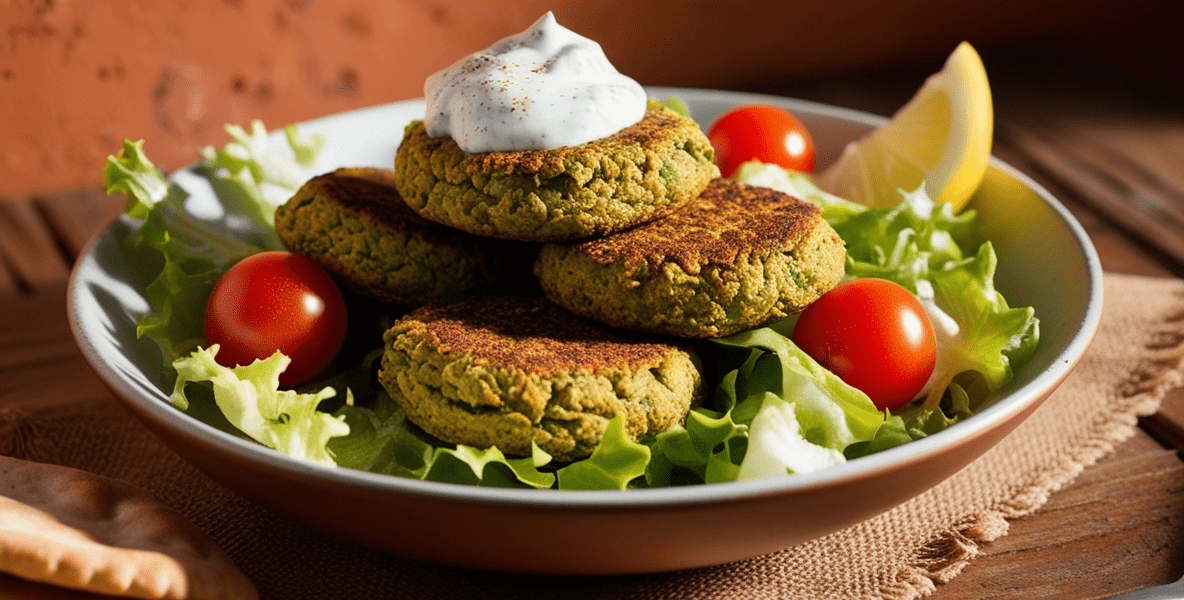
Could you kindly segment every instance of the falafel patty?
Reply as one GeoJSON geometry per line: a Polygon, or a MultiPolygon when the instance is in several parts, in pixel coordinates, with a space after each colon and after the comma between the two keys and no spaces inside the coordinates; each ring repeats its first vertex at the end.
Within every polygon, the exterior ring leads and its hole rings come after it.
{"type": "Polygon", "coordinates": [[[819,206],[771,189],[718,179],[686,207],[667,217],[606,237],[569,244],[544,244],[534,268],[547,298],[571,311],[613,326],[639,331],[692,338],[718,337],[774,322],[799,311],[839,282],[845,271],[845,243],[822,217],[819,206]]]}
{"type": "Polygon", "coordinates": [[[376,300],[414,306],[425,302],[487,292],[508,279],[513,286],[527,280],[537,249],[535,245],[484,239],[459,232],[424,219],[407,207],[395,188],[391,169],[344,168],[315,177],[302,186],[289,201],[276,209],[275,228],[287,249],[311,258],[350,289],[376,300]]]}
{"type": "Polygon", "coordinates": [[[622,415],[626,432],[634,439],[680,424],[699,397],[702,383],[696,355],[688,348],[604,327],[563,310],[543,298],[491,297],[423,306],[405,316],[387,331],[379,381],[415,425],[445,441],[485,448],[496,446],[506,455],[530,456],[533,442],[557,460],[570,461],[588,456],[599,442],[610,419],[622,415]]]}
{"type": "Polygon", "coordinates": [[[562,241],[607,234],[664,215],[697,196],[719,172],[714,162],[714,149],[695,121],[651,100],[643,120],[610,136],[579,145],[547,150],[465,153],[451,137],[430,137],[420,120],[407,125],[395,159],[395,181],[407,204],[426,218],[478,235],[529,241],[562,241]]]}

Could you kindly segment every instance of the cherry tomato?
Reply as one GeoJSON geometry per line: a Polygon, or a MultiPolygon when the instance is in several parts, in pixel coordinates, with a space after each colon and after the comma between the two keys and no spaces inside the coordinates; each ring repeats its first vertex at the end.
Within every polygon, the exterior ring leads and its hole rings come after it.
{"type": "Polygon", "coordinates": [[[217,282],[209,299],[205,317],[205,328],[208,343],[221,345],[216,357],[220,365],[231,367],[249,364],[255,360],[269,357],[278,350],[290,358],[292,362],[280,376],[281,386],[290,387],[308,381],[326,368],[333,360],[343,345],[347,329],[347,313],[342,293],[334,281],[314,261],[282,250],[251,255],[233,266],[217,282]]]}
{"type": "Polygon", "coordinates": [[[932,324],[920,302],[904,287],[885,279],[861,278],[842,283],[824,294],[801,313],[792,335],[793,341],[805,352],[848,384],[865,392],[879,409],[895,409],[915,399],[933,372],[936,359],[936,342],[932,324]]]}
{"type": "Polygon", "coordinates": [[[776,164],[786,168],[804,172],[815,172],[815,147],[811,136],[802,123],[792,114],[778,107],[767,105],[746,105],[731,110],[720,117],[709,129],[708,137],[715,150],[717,163],[724,177],[730,177],[743,162],[754,160],[776,164]]]}

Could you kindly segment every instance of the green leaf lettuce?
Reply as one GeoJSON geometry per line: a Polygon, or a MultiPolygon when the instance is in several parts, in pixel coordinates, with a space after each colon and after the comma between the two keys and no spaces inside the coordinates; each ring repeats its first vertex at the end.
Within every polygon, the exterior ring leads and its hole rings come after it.
{"type": "Polygon", "coordinates": [[[256,441],[289,456],[329,465],[337,465],[327,446],[329,439],[349,434],[349,427],[341,418],[317,410],[322,401],[337,394],[331,386],[311,394],[279,389],[279,375],[291,361],[279,352],[266,359],[258,360],[249,365],[230,368],[219,365],[216,361],[218,345],[196,350],[188,356],[174,361],[177,377],[171,400],[181,410],[188,407],[185,389],[188,383],[205,381],[211,383],[216,404],[230,423],[256,441]]]}

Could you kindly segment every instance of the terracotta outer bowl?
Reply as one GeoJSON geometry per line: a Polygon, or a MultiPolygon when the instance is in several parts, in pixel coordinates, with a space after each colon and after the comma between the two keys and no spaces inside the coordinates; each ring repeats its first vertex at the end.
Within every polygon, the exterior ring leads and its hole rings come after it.
{"type": "MultiPolygon", "coordinates": [[[[983,185],[969,205],[979,212],[984,237],[992,241],[999,257],[996,285],[1012,306],[1034,306],[1041,321],[1041,346],[987,409],[947,430],[911,443],[818,472],[747,482],[620,492],[541,491],[482,488],[405,479],[304,463],[215,429],[173,408],[166,399],[171,386],[160,373],[161,359],[152,343],[135,339],[135,315],[148,308],[141,294],[153,271],[144,265],[150,258],[129,252],[119,241],[134,223],[123,218],[98,237],[76,265],[69,290],[69,314],[73,333],[86,359],[117,398],[175,452],[227,487],[288,519],[355,543],[404,556],[458,566],[502,571],[559,574],[619,574],[664,571],[725,563],[790,547],[867,519],[929,489],[980,456],[1027,418],[1075,367],[1096,331],[1101,311],[1102,275],[1096,252],[1083,229],[1054,197],[1011,167],[993,159],[983,185]]],[[[330,141],[318,167],[390,165],[404,124],[424,114],[421,101],[407,101],[331,116],[304,124],[305,131],[325,131],[330,141]]],[[[688,89],[650,88],[653,96],[681,96],[704,127],[730,106],[765,101],[793,110],[813,133],[822,166],[833,160],[845,144],[883,121],[882,117],[785,98],[688,89]]],[[[214,201],[204,180],[183,170],[172,178],[191,193],[196,208],[214,201]]]]}

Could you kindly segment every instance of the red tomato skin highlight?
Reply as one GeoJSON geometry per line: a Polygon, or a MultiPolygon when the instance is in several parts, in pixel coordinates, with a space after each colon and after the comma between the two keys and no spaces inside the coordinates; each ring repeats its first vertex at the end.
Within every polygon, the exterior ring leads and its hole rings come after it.
{"type": "Polygon", "coordinates": [[[915,399],[933,372],[936,360],[936,340],[931,322],[919,301],[905,288],[889,280],[866,278],[852,280],[838,285],[802,311],[791,338],[805,352],[848,384],[866,393],[878,408],[893,410],[915,399]]]}
{"type": "Polygon", "coordinates": [[[344,297],[333,279],[309,258],[283,251],[272,251],[249,256],[232,267],[217,282],[208,301],[205,319],[207,343],[221,346],[215,360],[220,364],[229,367],[246,365],[258,359],[266,358],[278,351],[292,359],[290,365],[280,376],[281,387],[291,387],[310,380],[330,365],[344,344],[348,320],[344,297]]]}
{"type": "Polygon", "coordinates": [[[816,152],[813,140],[805,126],[795,116],[781,108],[769,105],[746,105],[731,110],[718,118],[708,131],[708,137],[715,150],[717,163],[724,177],[731,177],[742,163],[752,160],[758,160],[798,171],[815,172],[816,152]]]}

